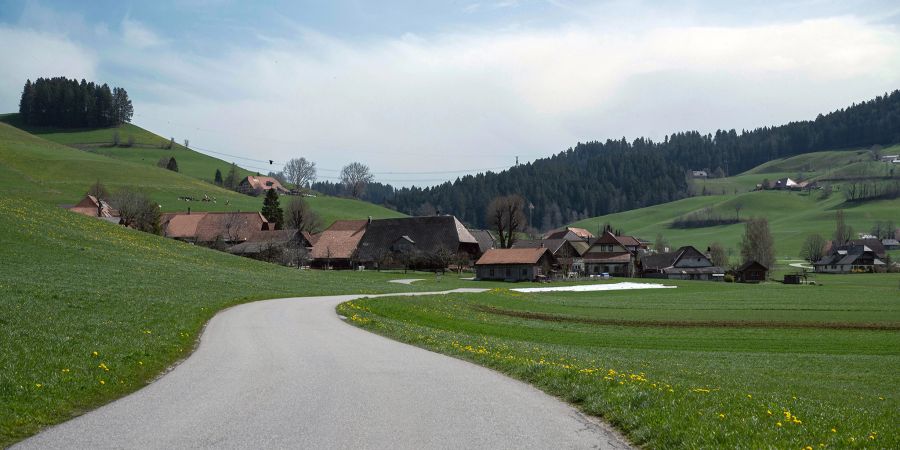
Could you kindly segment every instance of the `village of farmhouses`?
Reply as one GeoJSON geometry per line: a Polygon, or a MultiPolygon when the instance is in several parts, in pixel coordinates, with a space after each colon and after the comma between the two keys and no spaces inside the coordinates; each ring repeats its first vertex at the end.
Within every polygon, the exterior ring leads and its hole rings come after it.
{"type": "MultiPolygon", "coordinates": [[[[472,279],[515,282],[540,282],[586,279],[636,278],[756,283],[770,280],[770,262],[746,258],[738,264],[717,261],[712,247],[698,248],[690,245],[671,247],[659,237],[655,241],[620,233],[607,223],[596,230],[567,226],[538,235],[523,232],[516,208],[493,212],[495,229],[475,229],[467,227],[452,215],[442,214],[399,218],[356,220],[337,220],[321,231],[284,228],[269,220],[260,212],[194,212],[188,207],[184,212],[162,213],[159,218],[160,234],[169,238],[263,261],[309,270],[389,270],[473,273],[472,279]]],[[[886,238],[863,234],[840,242],[829,240],[822,242],[818,256],[807,265],[793,264],[797,271],[783,275],[785,284],[809,283],[813,274],[879,273],[891,271],[894,265],[886,251],[900,249],[900,227],[888,233],[886,238]]],[[[289,190],[275,177],[250,175],[240,181],[234,190],[252,196],[289,196],[306,197],[315,195],[303,190],[289,190]]],[[[107,201],[89,194],[75,206],[64,206],[77,213],[124,225],[129,225],[107,201]]],[[[757,189],[796,190],[817,188],[807,183],[800,183],[787,178],[757,185],[757,189]]],[[[693,171],[693,177],[706,177],[706,171],[693,171]]],[[[198,201],[216,201],[207,197],[198,201]]]]}

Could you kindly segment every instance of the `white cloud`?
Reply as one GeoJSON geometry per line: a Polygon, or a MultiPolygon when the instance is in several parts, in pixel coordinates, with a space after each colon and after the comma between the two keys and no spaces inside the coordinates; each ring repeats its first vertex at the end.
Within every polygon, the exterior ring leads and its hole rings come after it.
{"type": "Polygon", "coordinates": [[[155,32],[140,22],[126,17],[122,21],[120,26],[124,43],[129,46],[139,49],[143,49],[160,46],[164,43],[164,40],[158,36],[155,32]]]}
{"type": "Polygon", "coordinates": [[[79,78],[94,79],[98,62],[96,57],[92,52],[81,47],[62,36],[25,29],[11,28],[0,25],[0,61],[5,61],[0,66],[0,105],[4,105],[4,112],[17,110],[22,87],[27,79],[52,76],[67,76],[71,78],[79,78]]]}
{"type": "Polygon", "coordinates": [[[215,58],[192,59],[167,53],[163,65],[149,57],[147,70],[172,70],[159,85],[161,101],[146,101],[137,105],[141,120],[162,131],[175,126],[200,146],[282,160],[299,153],[315,159],[320,166],[334,168],[352,160],[363,160],[379,171],[418,171],[497,166],[511,163],[515,154],[528,159],[552,154],[578,141],[644,135],[661,138],[664,133],[686,129],[747,128],[805,118],[896,88],[900,79],[900,35],[892,28],[873,26],[851,16],[754,27],[659,27],[628,33],[606,31],[603,27],[566,26],[554,30],[468,33],[407,37],[357,44],[307,32],[297,41],[269,41],[265,48],[236,50],[215,58]]]}

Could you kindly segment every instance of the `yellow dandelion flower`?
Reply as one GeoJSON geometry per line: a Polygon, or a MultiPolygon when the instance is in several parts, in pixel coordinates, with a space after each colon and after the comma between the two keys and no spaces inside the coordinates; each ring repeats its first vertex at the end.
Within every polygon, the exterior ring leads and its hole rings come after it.
{"type": "Polygon", "coordinates": [[[41,388],[42,386],[42,384],[38,383],[36,383],[35,386],[37,388],[41,388]]]}
{"type": "Polygon", "coordinates": [[[723,419],[727,416],[723,413],[721,413],[717,416],[721,419],[723,419]]]}
{"type": "Polygon", "coordinates": [[[70,371],[71,370],[67,368],[63,368],[62,370],[61,368],[61,372],[65,373],[69,373],[70,371]]]}
{"type": "Polygon", "coordinates": [[[831,432],[834,433],[838,432],[837,431],[836,428],[831,428],[831,432]]]}
{"type": "Polygon", "coordinates": [[[774,414],[772,412],[771,410],[767,410],[767,414],[770,416],[774,414]]]}
{"type": "Polygon", "coordinates": [[[752,395],[753,394],[747,394],[747,398],[750,399],[754,398],[752,396],[752,395]]]}
{"type": "Polygon", "coordinates": [[[92,356],[95,357],[96,357],[100,354],[96,351],[94,351],[93,353],[92,351],[92,356]]]}
{"type": "Polygon", "coordinates": [[[105,385],[105,381],[103,380],[99,380],[99,384],[104,385],[105,385]]]}
{"type": "Polygon", "coordinates": [[[778,427],[782,427],[782,423],[781,422],[777,422],[776,425],[778,427]]]}

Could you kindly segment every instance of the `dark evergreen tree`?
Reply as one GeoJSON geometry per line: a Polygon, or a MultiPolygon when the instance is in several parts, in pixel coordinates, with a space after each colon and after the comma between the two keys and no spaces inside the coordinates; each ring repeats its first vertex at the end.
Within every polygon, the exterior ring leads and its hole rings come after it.
{"type": "Polygon", "coordinates": [[[99,86],[92,82],[61,77],[39,78],[34,82],[27,80],[23,88],[19,107],[20,117],[23,123],[34,126],[48,126],[69,128],[100,127],[120,125],[130,121],[133,115],[133,107],[125,89],[118,87],[112,90],[105,84],[99,86]]]}
{"type": "Polygon", "coordinates": [[[271,224],[274,224],[276,230],[283,229],[284,217],[283,211],[280,205],[279,196],[275,189],[268,189],[265,196],[261,213],[271,224]]]}
{"type": "Polygon", "coordinates": [[[178,167],[177,162],[174,156],[172,156],[169,160],[166,166],[167,169],[175,172],[179,172],[179,168],[178,167]]]}
{"type": "Polygon", "coordinates": [[[220,186],[224,185],[223,184],[223,180],[222,175],[219,169],[216,169],[215,175],[214,178],[214,184],[220,186]]]}

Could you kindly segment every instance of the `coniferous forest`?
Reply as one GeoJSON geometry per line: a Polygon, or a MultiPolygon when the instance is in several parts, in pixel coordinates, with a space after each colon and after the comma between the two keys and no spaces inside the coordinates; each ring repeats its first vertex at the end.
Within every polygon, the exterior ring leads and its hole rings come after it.
{"type": "Polygon", "coordinates": [[[584,218],[668,202],[689,196],[687,171],[704,169],[726,176],[738,174],[770,160],[816,151],[857,148],[900,143],[900,89],[877,98],[804,121],[750,130],[719,130],[712,134],[702,134],[696,131],[680,132],[667,136],[660,143],[641,137],[630,142],[625,139],[581,143],[556,155],[517,166],[501,172],[471,175],[428,188],[395,188],[380,183],[370,187],[373,196],[363,195],[363,199],[387,205],[409,214],[431,211],[453,214],[469,225],[485,227],[485,211],[488,203],[497,195],[520,194],[532,205],[530,222],[535,228],[546,229],[584,218]]]}
{"type": "Polygon", "coordinates": [[[132,121],[133,107],[125,88],[116,87],[112,89],[105,83],[101,85],[84,80],[68,79],[64,77],[39,78],[33,83],[27,80],[22,93],[19,109],[20,116],[25,124],[33,126],[46,126],[66,128],[86,128],[116,126],[132,121]]]}

